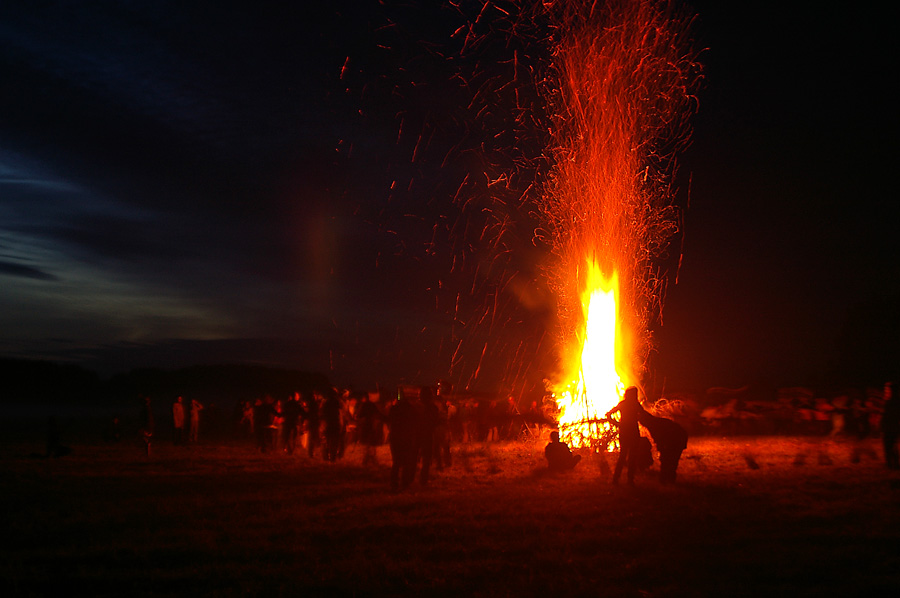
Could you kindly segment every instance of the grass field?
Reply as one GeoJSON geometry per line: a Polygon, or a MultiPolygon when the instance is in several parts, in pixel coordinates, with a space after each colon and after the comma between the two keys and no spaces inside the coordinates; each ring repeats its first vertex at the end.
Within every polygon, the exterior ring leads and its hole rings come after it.
{"type": "Polygon", "coordinates": [[[337,465],[284,454],[260,455],[247,445],[204,445],[188,448],[158,442],[153,457],[145,458],[136,440],[114,445],[75,445],[73,455],[55,460],[27,456],[43,447],[19,443],[0,446],[2,512],[1,595],[59,595],[60,590],[80,595],[359,596],[880,596],[900,590],[900,475],[884,469],[876,439],[862,445],[814,438],[693,438],[684,456],[677,486],[662,486],[648,474],[638,478],[636,487],[610,485],[607,460],[591,454],[570,474],[548,475],[542,459],[543,443],[455,446],[453,468],[439,473],[430,486],[392,495],[388,490],[388,449],[379,450],[379,467],[362,468],[362,452],[354,446],[337,465]]]}

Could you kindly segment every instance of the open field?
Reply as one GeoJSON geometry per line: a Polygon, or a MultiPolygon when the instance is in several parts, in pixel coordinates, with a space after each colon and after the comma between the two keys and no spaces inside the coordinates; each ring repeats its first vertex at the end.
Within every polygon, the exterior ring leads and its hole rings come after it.
{"type": "Polygon", "coordinates": [[[2,534],[0,569],[4,595],[51,595],[61,589],[87,595],[354,596],[407,595],[456,596],[872,596],[900,590],[900,475],[884,468],[877,439],[858,444],[820,438],[693,438],[682,460],[677,487],[660,486],[650,475],[639,477],[635,488],[610,485],[605,459],[591,455],[571,474],[547,475],[542,458],[543,443],[455,446],[453,467],[440,473],[430,486],[392,495],[388,490],[389,453],[381,447],[378,467],[362,468],[362,452],[354,446],[337,465],[279,454],[260,455],[248,446],[221,444],[184,448],[161,442],[148,460],[135,440],[113,445],[75,445],[71,456],[54,460],[27,456],[43,447],[19,443],[0,446],[2,534]]]}

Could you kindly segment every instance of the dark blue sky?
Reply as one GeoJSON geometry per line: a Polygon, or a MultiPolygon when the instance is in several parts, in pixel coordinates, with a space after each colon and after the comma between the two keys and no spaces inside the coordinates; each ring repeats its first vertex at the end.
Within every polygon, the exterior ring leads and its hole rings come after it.
{"type": "MultiPolygon", "coordinates": [[[[478,369],[483,385],[511,375],[508,362],[524,356],[523,340],[539,338],[549,309],[523,299],[534,285],[528,269],[496,299],[505,320],[485,325],[485,270],[465,246],[470,236],[451,201],[461,182],[495,155],[474,156],[483,127],[503,129],[503,114],[493,124],[468,119],[479,73],[492,82],[504,72],[485,50],[480,63],[451,60],[455,29],[479,14],[472,7],[323,3],[312,8],[218,7],[182,2],[12,2],[0,5],[0,354],[79,362],[107,373],[139,366],[175,367],[194,363],[253,362],[324,371],[341,384],[428,382],[442,376],[467,384],[478,369]],[[484,339],[503,337],[503,348],[483,356],[484,339]]],[[[773,3],[769,6],[698,2],[697,34],[706,71],[692,146],[682,157],[684,219],[683,262],[677,285],[670,285],[654,366],[654,385],[701,388],[769,380],[779,384],[806,384],[834,366],[841,332],[852,308],[900,292],[894,213],[897,112],[889,91],[897,87],[895,9],[857,9],[842,3],[773,3]]],[[[516,368],[539,367],[527,359],[516,368]]]]}

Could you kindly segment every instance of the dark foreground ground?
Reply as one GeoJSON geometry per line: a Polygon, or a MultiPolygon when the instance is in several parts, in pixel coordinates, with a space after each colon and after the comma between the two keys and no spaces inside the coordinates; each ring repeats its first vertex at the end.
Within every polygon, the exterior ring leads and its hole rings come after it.
{"type": "Polygon", "coordinates": [[[247,446],[209,445],[183,449],[161,442],[152,458],[145,458],[135,440],[113,445],[75,445],[73,455],[59,459],[28,457],[43,447],[17,443],[0,446],[0,575],[2,595],[74,595],[367,596],[408,595],[451,596],[884,596],[900,590],[900,476],[884,469],[876,440],[861,445],[810,438],[701,438],[690,441],[676,487],[664,487],[648,476],[640,477],[635,488],[611,486],[604,458],[590,455],[571,475],[546,475],[541,454],[543,443],[456,446],[454,467],[439,474],[430,486],[395,495],[388,492],[388,452],[381,448],[378,467],[362,468],[362,453],[354,447],[337,465],[282,455],[259,455],[247,446]]]}

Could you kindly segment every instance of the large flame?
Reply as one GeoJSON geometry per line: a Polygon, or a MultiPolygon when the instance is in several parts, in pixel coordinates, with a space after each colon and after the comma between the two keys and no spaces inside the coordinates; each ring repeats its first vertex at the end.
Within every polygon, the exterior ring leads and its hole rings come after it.
{"type": "Polygon", "coordinates": [[[608,445],[612,430],[610,424],[602,421],[608,411],[618,403],[627,385],[631,384],[627,364],[628,346],[622,320],[618,315],[619,307],[619,287],[618,276],[615,272],[608,278],[604,276],[598,264],[588,263],[587,286],[580,295],[584,320],[583,331],[577,342],[579,346],[572,353],[572,360],[567,367],[572,383],[558,395],[560,433],[572,446],[587,446],[599,442],[608,445]]]}

